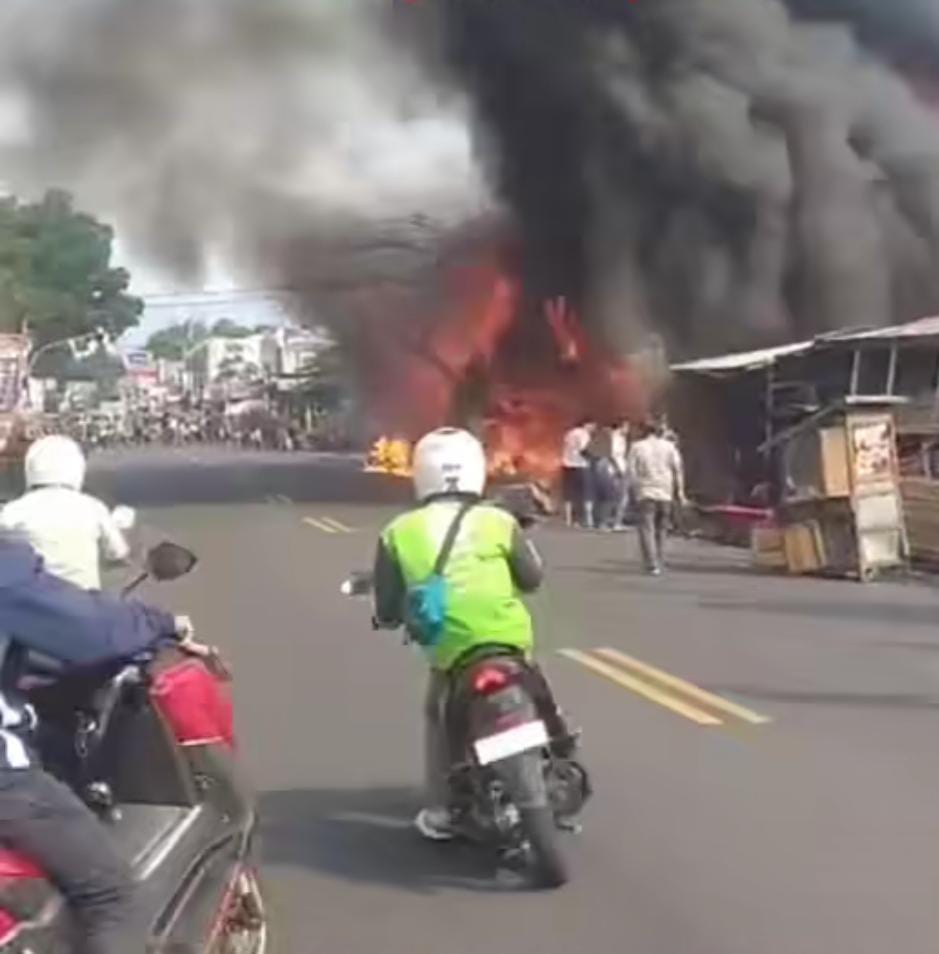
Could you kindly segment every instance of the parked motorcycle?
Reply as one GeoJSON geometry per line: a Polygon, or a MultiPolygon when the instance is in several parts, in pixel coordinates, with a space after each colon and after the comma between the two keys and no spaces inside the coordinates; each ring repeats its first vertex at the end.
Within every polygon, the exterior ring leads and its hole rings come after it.
{"type": "MultiPolygon", "coordinates": [[[[269,927],[253,850],[256,816],[253,796],[239,775],[227,672],[216,650],[197,656],[166,646],[121,664],[59,678],[49,660],[33,659],[23,682],[39,717],[40,735],[36,742],[45,768],[72,787],[101,820],[102,837],[110,837],[131,866],[137,886],[140,933],[155,954],[183,951],[195,954],[265,954],[269,927]]],[[[65,954],[71,950],[69,910],[38,867],[28,858],[0,847],[0,950],[14,954],[65,954]]],[[[147,578],[168,581],[188,573],[197,562],[195,555],[171,543],[162,543],[148,552],[144,571],[124,591],[128,592],[147,578]]]]}
{"type": "MultiPolygon", "coordinates": [[[[560,833],[580,830],[576,819],[592,791],[586,769],[567,752],[569,740],[552,740],[538,710],[535,677],[523,655],[515,648],[497,644],[478,645],[459,659],[451,671],[444,711],[450,751],[454,759],[449,775],[450,805],[456,835],[495,850],[499,864],[526,871],[537,888],[558,888],[569,880],[568,864],[560,842],[560,833]]],[[[346,596],[364,596],[372,593],[372,574],[355,573],[341,587],[346,596]]]]}

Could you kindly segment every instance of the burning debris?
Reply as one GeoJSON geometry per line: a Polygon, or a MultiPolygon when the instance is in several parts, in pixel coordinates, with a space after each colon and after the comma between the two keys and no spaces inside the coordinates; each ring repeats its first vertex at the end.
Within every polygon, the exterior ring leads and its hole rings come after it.
{"type": "Polygon", "coordinates": [[[365,471],[371,473],[376,473],[405,478],[411,476],[412,445],[410,441],[399,438],[390,438],[383,436],[378,438],[369,450],[366,460],[365,471]]]}
{"type": "MultiPolygon", "coordinates": [[[[505,478],[518,476],[552,480],[559,468],[561,442],[564,432],[579,420],[588,417],[607,422],[637,417],[645,411],[648,396],[661,381],[661,373],[636,359],[623,358],[588,336],[584,323],[564,297],[539,304],[526,301],[523,286],[509,271],[512,254],[505,247],[494,248],[488,233],[470,235],[442,264],[434,281],[446,306],[438,311],[432,307],[423,321],[416,302],[399,316],[385,313],[377,322],[362,317],[357,335],[359,352],[366,364],[361,373],[373,433],[384,435],[375,446],[385,448],[390,434],[402,434],[412,441],[431,428],[443,423],[471,428],[487,448],[491,476],[505,478]]],[[[373,453],[373,464],[384,455],[373,453]]],[[[387,459],[380,467],[391,469],[387,459]]]]}

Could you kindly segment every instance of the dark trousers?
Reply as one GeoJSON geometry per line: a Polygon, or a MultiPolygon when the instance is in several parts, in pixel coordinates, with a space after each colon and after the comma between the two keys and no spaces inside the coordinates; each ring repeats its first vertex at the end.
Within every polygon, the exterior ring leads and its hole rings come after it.
{"type": "Polygon", "coordinates": [[[672,509],[671,502],[643,498],[639,503],[639,537],[643,560],[647,571],[661,570],[663,565],[665,537],[672,509]]]}
{"type": "Polygon", "coordinates": [[[0,770],[0,843],[27,856],[43,868],[69,904],[77,926],[76,951],[80,954],[135,954],[144,952],[144,938],[132,938],[129,924],[132,913],[132,882],[129,870],[113,848],[102,825],[72,791],[41,770],[34,768],[22,770],[0,770]]]}

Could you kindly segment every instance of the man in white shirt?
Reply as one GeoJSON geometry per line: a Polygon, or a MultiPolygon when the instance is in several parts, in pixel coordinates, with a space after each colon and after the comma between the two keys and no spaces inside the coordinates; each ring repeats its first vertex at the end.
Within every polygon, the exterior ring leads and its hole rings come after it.
{"type": "Polygon", "coordinates": [[[680,454],[675,443],[663,437],[665,428],[647,424],[642,430],[643,435],[630,449],[627,461],[627,469],[630,485],[639,505],[639,539],[646,570],[653,575],[660,575],[663,570],[664,543],[667,526],[674,504],[684,505],[685,501],[683,466],[680,454]]]}
{"type": "Polygon", "coordinates": [[[6,505],[0,513],[0,528],[17,533],[24,537],[43,558],[47,571],[87,590],[101,589],[100,560],[102,556],[113,563],[127,560],[130,550],[124,535],[115,523],[109,510],[100,500],[81,492],[86,468],[84,455],[75,441],[60,435],[52,435],[35,442],[28,450],[25,461],[27,493],[6,505]]]}
{"type": "Polygon", "coordinates": [[[629,420],[625,420],[611,430],[611,457],[618,473],[620,485],[620,498],[617,503],[614,516],[614,528],[623,527],[631,495],[631,490],[628,478],[628,458],[630,426],[629,420]]]}
{"type": "Polygon", "coordinates": [[[576,515],[580,517],[586,526],[593,527],[593,499],[590,460],[586,453],[596,427],[595,423],[585,419],[568,431],[563,438],[562,451],[562,492],[564,500],[566,524],[573,527],[576,515]]]}

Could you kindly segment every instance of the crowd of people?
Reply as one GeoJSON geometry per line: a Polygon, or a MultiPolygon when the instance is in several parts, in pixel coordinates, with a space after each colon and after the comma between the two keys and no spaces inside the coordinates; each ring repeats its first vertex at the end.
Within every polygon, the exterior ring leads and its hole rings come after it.
{"type": "Polygon", "coordinates": [[[207,411],[141,410],[118,416],[91,414],[56,415],[32,424],[30,437],[37,437],[53,433],[66,434],[78,443],[86,453],[124,447],[165,446],[180,446],[211,444],[251,449],[284,451],[345,449],[349,441],[337,429],[317,420],[309,428],[296,421],[270,414],[255,413],[236,416],[207,411]]]}
{"type": "Polygon", "coordinates": [[[664,568],[663,552],[666,534],[678,521],[681,509],[685,506],[684,469],[676,434],[663,422],[647,421],[636,427],[626,420],[612,426],[602,426],[586,418],[565,433],[562,449],[562,493],[567,526],[612,531],[637,524],[644,565],[649,574],[660,575],[664,568]]]}

